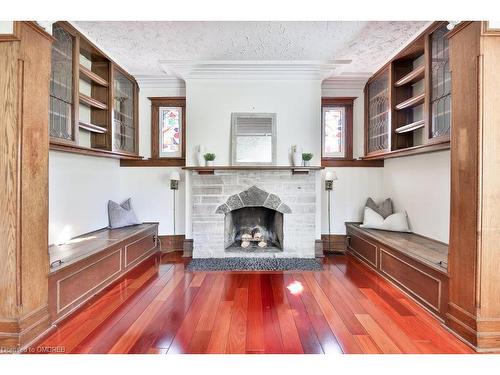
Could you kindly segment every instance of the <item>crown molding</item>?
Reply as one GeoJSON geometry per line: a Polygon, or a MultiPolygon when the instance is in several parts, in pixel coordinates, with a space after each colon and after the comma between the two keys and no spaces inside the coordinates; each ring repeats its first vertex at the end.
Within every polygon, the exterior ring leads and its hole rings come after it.
{"type": "Polygon", "coordinates": [[[133,75],[141,89],[185,89],[185,81],[176,77],[171,77],[164,75],[134,75],[133,75]]]}
{"type": "Polygon", "coordinates": [[[362,90],[370,77],[369,75],[362,75],[358,76],[354,75],[352,76],[338,76],[327,79],[322,82],[322,90],[333,90],[337,89],[350,90],[362,90]]]}
{"type": "Polygon", "coordinates": [[[190,79],[239,79],[284,80],[303,79],[322,80],[333,75],[336,69],[340,66],[349,64],[352,60],[310,61],[220,61],[196,61],[162,60],[158,62],[162,69],[168,76],[180,78],[185,80],[190,79]]]}

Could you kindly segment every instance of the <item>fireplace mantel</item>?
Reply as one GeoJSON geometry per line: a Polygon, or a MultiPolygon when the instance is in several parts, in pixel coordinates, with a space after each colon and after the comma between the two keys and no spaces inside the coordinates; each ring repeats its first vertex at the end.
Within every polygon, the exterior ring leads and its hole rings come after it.
{"type": "Polygon", "coordinates": [[[196,171],[200,174],[214,174],[215,171],[235,171],[242,170],[240,171],[263,170],[277,171],[282,170],[288,170],[292,171],[292,174],[307,174],[311,171],[314,171],[324,169],[324,167],[320,166],[309,166],[305,167],[287,166],[264,166],[258,165],[260,166],[212,166],[208,167],[196,166],[186,166],[181,169],[192,171],[196,171]]]}

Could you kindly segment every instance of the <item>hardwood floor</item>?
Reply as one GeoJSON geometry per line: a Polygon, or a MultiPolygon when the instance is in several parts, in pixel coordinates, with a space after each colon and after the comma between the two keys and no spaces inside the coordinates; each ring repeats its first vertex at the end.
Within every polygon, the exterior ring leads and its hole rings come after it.
{"type": "Polygon", "coordinates": [[[63,347],[66,353],[324,353],[469,353],[473,351],[443,328],[440,323],[409,298],[355,259],[341,255],[326,256],[323,261],[325,270],[318,272],[186,272],[180,253],[164,254],[159,265],[132,272],[125,280],[103,292],[97,299],[62,324],[37,347],[63,347]]]}

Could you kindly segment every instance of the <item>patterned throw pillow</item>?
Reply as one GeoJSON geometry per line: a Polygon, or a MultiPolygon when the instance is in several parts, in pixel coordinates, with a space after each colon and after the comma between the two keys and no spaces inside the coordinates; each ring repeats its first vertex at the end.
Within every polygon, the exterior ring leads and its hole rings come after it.
{"type": "Polygon", "coordinates": [[[389,197],[385,200],[379,205],[376,204],[374,200],[370,197],[366,202],[365,207],[368,207],[383,217],[384,219],[393,214],[393,206],[392,201],[389,197]]]}
{"type": "Polygon", "coordinates": [[[120,204],[113,201],[108,201],[108,209],[109,225],[112,229],[124,227],[132,225],[141,224],[141,223],[137,218],[132,208],[131,203],[131,197],[120,204]]]}

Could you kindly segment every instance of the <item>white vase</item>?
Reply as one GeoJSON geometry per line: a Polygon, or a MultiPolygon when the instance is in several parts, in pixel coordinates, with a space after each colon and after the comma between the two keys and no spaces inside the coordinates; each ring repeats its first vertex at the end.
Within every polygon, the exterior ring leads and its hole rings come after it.
{"type": "Polygon", "coordinates": [[[297,167],[302,166],[302,148],[298,146],[294,146],[293,148],[292,157],[293,165],[297,167]]]}
{"type": "Polygon", "coordinates": [[[214,165],[214,161],[210,160],[211,161],[207,160],[206,162],[206,166],[209,167],[213,167],[214,165]]]}
{"type": "Polygon", "coordinates": [[[197,145],[196,159],[199,166],[203,166],[205,165],[204,152],[204,146],[200,145],[198,147],[197,145]]]}

